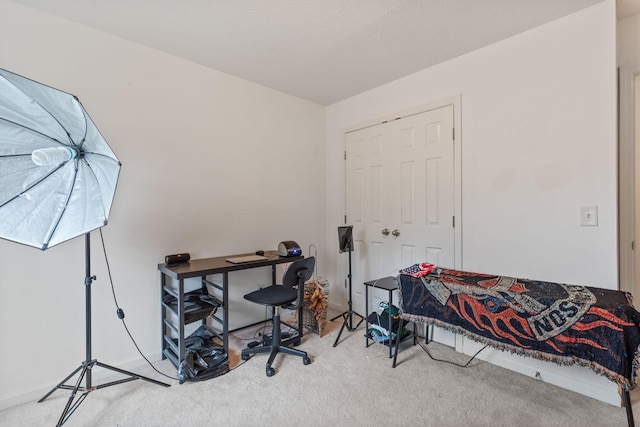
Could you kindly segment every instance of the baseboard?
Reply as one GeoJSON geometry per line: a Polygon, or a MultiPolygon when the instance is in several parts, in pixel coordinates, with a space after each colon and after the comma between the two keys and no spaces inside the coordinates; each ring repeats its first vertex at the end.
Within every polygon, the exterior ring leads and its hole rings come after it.
{"type": "MultiPolygon", "coordinates": [[[[60,380],[55,383],[26,392],[13,395],[5,395],[0,398],[0,411],[8,408],[29,402],[33,402],[38,400],[55,387],[65,376],[61,376],[60,380]]],[[[92,383],[98,384],[113,376],[118,374],[104,368],[96,367],[92,369],[92,383]]],[[[147,365],[147,363],[142,357],[112,366],[135,373],[136,369],[147,365]]],[[[146,356],[152,363],[162,360],[162,355],[160,351],[146,356]]],[[[78,376],[74,376],[69,381],[76,381],[78,376]]],[[[64,390],[59,390],[55,393],[64,393],[64,390]]],[[[71,366],[69,371],[66,375],[75,367],[71,366]]]]}
{"type": "MultiPolygon", "coordinates": [[[[618,407],[622,405],[617,384],[585,367],[578,365],[567,366],[520,355],[487,347],[475,357],[476,358],[539,380],[601,401],[618,407]]],[[[437,342],[452,347],[458,352],[472,356],[482,348],[484,344],[435,326],[432,331],[432,339],[437,342]]]]}

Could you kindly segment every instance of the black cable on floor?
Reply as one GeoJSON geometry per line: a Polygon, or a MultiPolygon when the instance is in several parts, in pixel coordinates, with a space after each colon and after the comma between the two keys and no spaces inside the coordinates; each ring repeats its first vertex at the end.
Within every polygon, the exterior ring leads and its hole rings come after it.
{"type": "Polygon", "coordinates": [[[469,365],[475,358],[479,353],[488,347],[488,345],[486,345],[476,352],[467,363],[463,365],[449,360],[439,359],[433,357],[429,351],[426,346],[421,343],[418,343],[421,348],[425,351],[432,360],[440,362],[447,363],[463,368],[467,368],[469,365]]]}
{"type": "Polygon", "coordinates": [[[142,352],[139,347],[129,330],[124,319],[125,315],[123,310],[119,306],[117,300],[110,268],[103,236],[101,227],[100,230],[100,234],[104,255],[111,288],[115,305],[117,310],[116,312],[119,319],[121,319],[123,325],[127,333],[139,354],[151,367],[154,370],[159,374],[167,378],[179,381],[177,377],[170,376],[158,370],[148,359],[142,352]]]}
{"type": "MultiPolygon", "coordinates": [[[[159,374],[167,378],[179,381],[179,378],[171,376],[160,371],[154,366],[142,352],[129,330],[124,319],[125,317],[124,311],[119,306],[116,295],[111,272],[103,236],[102,230],[100,227],[100,236],[105,259],[110,284],[118,318],[121,319],[124,328],[141,357],[148,363],[151,368],[159,374]]],[[[235,366],[226,372],[230,372],[241,366],[249,360],[240,362],[235,366]]],[[[264,335],[266,327],[263,327],[263,335],[264,335]]]]}

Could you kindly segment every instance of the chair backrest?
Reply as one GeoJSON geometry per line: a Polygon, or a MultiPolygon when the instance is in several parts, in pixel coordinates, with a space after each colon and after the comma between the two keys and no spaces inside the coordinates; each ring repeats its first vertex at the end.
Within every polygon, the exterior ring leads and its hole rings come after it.
{"type": "Polygon", "coordinates": [[[309,257],[294,262],[290,265],[283,275],[282,281],[282,285],[292,288],[298,284],[302,285],[312,277],[315,265],[315,257],[309,257]]]}
{"type": "Polygon", "coordinates": [[[289,305],[283,306],[288,309],[296,310],[301,306],[304,300],[304,283],[310,279],[313,273],[315,265],[315,257],[310,257],[296,261],[289,266],[282,279],[282,285],[291,288],[298,286],[297,291],[297,299],[289,305]]]}

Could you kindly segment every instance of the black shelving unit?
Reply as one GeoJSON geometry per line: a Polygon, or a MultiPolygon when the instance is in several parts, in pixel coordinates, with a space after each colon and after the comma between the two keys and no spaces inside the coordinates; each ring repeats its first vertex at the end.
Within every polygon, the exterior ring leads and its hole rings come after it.
{"type": "MultiPolygon", "coordinates": [[[[389,348],[389,358],[393,357],[397,339],[399,339],[400,343],[413,338],[413,345],[417,345],[417,333],[416,324],[412,323],[413,326],[411,330],[408,330],[398,338],[394,339],[391,338],[391,333],[397,329],[392,326],[391,316],[388,317],[389,324],[387,328],[386,328],[390,335],[389,340],[382,342],[375,341],[369,333],[369,326],[372,322],[369,322],[369,314],[366,317],[365,333],[366,347],[370,347],[370,343],[377,343],[385,345],[389,348]]],[[[398,285],[396,279],[392,277],[385,277],[380,279],[364,282],[365,288],[365,313],[369,313],[369,292],[369,288],[376,288],[386,290],[388,293],[388,298],[389,306],[391,307],[393,303],[393,291],[398,290],[398,285]]]]}
{"type": "Polygon", "coordinates": [[[220,343],[220,350],[228,356],[229,344],[229,317],[228,302],[229,274],[238,271],[257,268],[271,268],[272,283],[276,284],[276,268],[278,264],[289,263],[303,258],[303,256],[281,257],[277,251],[266,251],[262,260],[240,263],[231,263],[226,259],[253,255],[253,253],[236,254],[219,257],[200,259],[192,259],[187,262],[172,264],[157,264],[161,275],[161,333],[163,358],[169,358],[178,369],[186,354],[185,339],[185,327],[198,322],[205,326],[215,341],[220,343]],[[219,304],[214,314],[205,304],[198,303],[199,297],[205,294],[219,304]],[[190,285],[198,289],[185,291],[185,280],[200,280],[190,285]],[[214,275],[215,281],[209,280],[214,275]],[[207,318],[211,320],[207,326],[207,318]]]}
{"type": "Polygon", "coordinates": [[[216,290],[218,294],[222,295],[222,287],[202,277],[201,289],[184,292],[184,285],[179,285],[178,289],[173,288],[167,283],[164,274],[161,294],[162,320],[163,356],[169,359],[177,368],[184,357],[186,352],[185,343],[185,327],[196,322],[204,326],[219,346],[219,351],[225,351],[224,320],[217,311],[225,310],[223,300],[210,293],[209,288],[216,290]],[[221,333],[207,325],[208,317],[220,327],[221,333]]]}

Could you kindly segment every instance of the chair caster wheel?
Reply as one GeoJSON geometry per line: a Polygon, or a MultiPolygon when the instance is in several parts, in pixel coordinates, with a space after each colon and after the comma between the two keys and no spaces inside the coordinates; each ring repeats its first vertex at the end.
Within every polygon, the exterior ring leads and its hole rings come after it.
{"type": "Polygon", "coordinates": [[[267,377],[270,377],[274,375],[275,371],[273,368],[269,367],[266,368],[266,373],[267,377]]]}
{"type": "Polygon", "coordinates": [[[303,364],[306,365],[310,364],[311,362],[310,358],[306,357],[304,357],[303,360],[303,364]]]}
{"type": "Polygon", "coordinates": [[[245,361],[249,360],[250,356],[248,355],[242,354],[241,357],[242,360],[245,361]]]}

